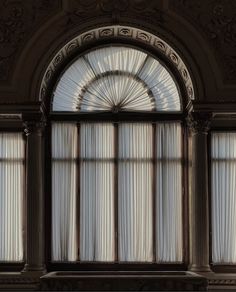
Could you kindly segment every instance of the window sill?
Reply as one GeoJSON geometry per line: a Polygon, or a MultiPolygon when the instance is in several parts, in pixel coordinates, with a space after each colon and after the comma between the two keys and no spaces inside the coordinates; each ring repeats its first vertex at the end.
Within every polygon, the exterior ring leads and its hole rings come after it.
{"type": "Polygon", "coordinates": [[[51,272],[42,276],[36,273],[6,272],[0,272],[0,291],[12,290],[16,291],[20,290],[37,291],[63,291],[72,290],[76,291],[80,290],[89,291],[110,291],[114,290],[119,291],[132,290],[136,291],[140,290],[157,291],[190,291],[199,290],[203,291],[212,290],[228,290],[236,289],[236,274],[230,273],[201,273],[203,274],[186,271],[125,271],[83,271],[60,271],[56,272],[51,272]]]}
{"type": "Polygon", "coordinates": [[[21,290],[25,291],[26,290],[32,291],[33,290],[38,290],[39,286],[40,278],[31,274],[29,274],[18,272],[0,272],[0,291],[13,290],[17,290],[15,291],[21,290]]]}
{"type": "Polygon", "coordinates": [[[195,273],[182,271],[150,271],[146,272],[130,271],[125,272],[123,271],[101,271],[99,272],[89,271],[84,272],[62,271],[60,272],[51,272],[42,277],[40,285],[42,290],[47,291],[55,290],[66,291],[71,290],[82,291],[125,291],[130,290],[139,291],[143,290],[154,291],[182,290],[187,291],[200,290],[207,291],[207,280],[204,276],[200,276],[195,273]]]}

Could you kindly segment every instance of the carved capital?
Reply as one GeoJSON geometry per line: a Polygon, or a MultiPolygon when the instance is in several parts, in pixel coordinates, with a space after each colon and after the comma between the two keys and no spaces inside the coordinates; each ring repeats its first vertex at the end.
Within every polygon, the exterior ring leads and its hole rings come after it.
{"type": "Polygon", "coordinates": [[[23,126],[24,124],[24,131],[27,137],[28,136],[32,134],[36,134],[41,136],[43,133],[44,129],[46,125],[45,121],[35,121],[29,120],[31,121],[24,121],[23,126]]]}
{"type": "Polygon", "coordinates": [[[207,134],[210,128],[211,121],[212,117],[212,114],[207,112],[202,113],[196,112],[191,112],[187,117],[187,123],[189,128],[194,134],[198,133],[202,133],[207,134]]]}

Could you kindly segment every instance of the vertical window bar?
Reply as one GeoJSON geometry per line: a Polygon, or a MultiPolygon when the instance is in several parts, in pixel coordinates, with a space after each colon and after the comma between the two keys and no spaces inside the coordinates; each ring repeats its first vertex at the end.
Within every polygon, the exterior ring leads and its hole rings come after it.
{"type": "Polygon", "coordinates": [[[181,131],[182,135],[180,136],[182,137],[181,144],[182,142],[181,149],[181,157],[182,177],[182,226],[183,230],[182,235],[182,246],[183,252],[182,259],[185,263],[186,262],[188,258],[188,243],[189,235],[187,231],[188,229],[188,203],[189,203],[187,194],[188,186],[188,170],[189,172],[188,163],[188,158],[187,160],[188,154],[188,147],[187,138],[188,136],[187,129],[183,129],[182,124],[181,125],[181,131]]]}
{"type": "Polygon", "coordinates": [[[26,148],[27,144],[26,135],[23,135],[24,145],[24,152],[23,169],[23,174],[24,178],[23,179],[23,232],[23,259],[25,262],[26,258],[26,252],[27,234],[26,227],[27,221],[26,223],[27,217],[26,218],[27,205],[26,188],[26,148]]]}
{"type": "Polygon", "coordinates": [[[50,173],[50,177],[49,180],[47,176],[45,177],[46,191],[47,192],[49,192],[50,196],[46,196],[46,204],[45,208],[46,212],[46,218],[45,222],[46,228],[45,227],[47,242],[46,247],[47,261],[50,262],[52,261],[52,209],[52,198],[53,194],[52,189],[52,176],[53,178],[52,171],[52,166],[53,162],[52,153],[52,123],[50,123],[48,127],[46,125],[46,135],[49,139],[46,139],[46,145],[45,149],[49,150],[45,152],[45,156],[47,161],[49,162],[45,164],[46,173],[50,173]]]}
{"type": "Polygon", "coordinates": [[[114,202],[114,206],[115,218],[114,222],[115,226],[115,262],[118,262],[119,258],[118,252],[119,248],[118,246],[119,242],[118,235],[118,186],[118,150],[119,152],[118,145],[118,123],[114,123],[114,152],[115,150],[114,157],[114,197],[115,195],[114,202]]]}
{"type": "Polygon", "coordinates": [[[152,189],[153,195],[153,210],[152,208],[153,216],[153,262],[156,262],[156,158],[156,149],[157,145],[156,140],[156,123],[153,123],[153,180],[152,185],[153,191],[152,189]]]}
{"type": "Polygon", "coordinates": [[[78,135],[78,139],[77,158],[77,168],[76,170],[77,174],[76,178],[77,182],[77,192],[76,201],[77,213],[76,211],[77,226],[78,230],[77,231],[77,245],[78,249],[77,254],[77,259],[79,262],[80,258],[80,169],[81,165],[80,161],[80,147],[81,143],[80,130],[80,123],[78,123],[77,126],[78,135]]]}

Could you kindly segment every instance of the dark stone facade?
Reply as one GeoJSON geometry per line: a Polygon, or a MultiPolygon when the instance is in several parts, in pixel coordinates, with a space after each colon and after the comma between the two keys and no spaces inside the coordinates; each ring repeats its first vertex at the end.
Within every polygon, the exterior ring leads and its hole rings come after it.
{"type": "Polygon", "coordinates": [[[211,287],[236,287],[235,266],[214,267],[211,263],[209,215],[208,204],[208,145],[207,135],[211,129],[236,129],[236,1],[229,0],[85,0],[0,0],[0,130],[15,129],[26,132],[27,154],[26,170],[28,179],[27,192],[27,218],[28,232],[26,254],[26,262],[15,265],[0,264],[0,290],[12,289],[47,290],[73,290],[78,289],[91,290],[96,288],[100,290],[129,290],[177,290],[207,290],[207,283],[211,287]],[[44,240],[44,236],[49,236],[44,219],[48,208],[45,204],[46,193],[43,186],[47,178],[45,172],[49,171],[44,165],[48,144],[44,137],[48,135],[48,116],[52,87],[64,66],[75,57],[77,53],[90,48],[98,43],[108,43],[113,41],[130,42],[157,53],[171,69],[182,86],[181,89],[185,98],[184,102],[186,122],[193,145],[190,155],[193,160],[192,175],[192,188],[189,192],[192,202],[188,207],[193,215],[192,222],[188,227],[191,235],[184,240],[189,242],[188,260],[183,267],[183,271],[188,270],[194,272],[192,278],[186,274],[181,277],[171,276],[161,277],[157,274],[154,278],[149,274],[147,278],[129,276],[125,278],[109,277],[105,272],[103,277],[97,276],[91,281],[88,274],[80,279],[75,277],[44,276],[40,281],[40,277],[53,270],[47,264],[46,254],[48,247],[44,240]],[[135,28],[140,31],[135,40],[131,37],[132,31],[124,27],[135,28]],[[110,27],[120,26],[119,34],[115,35],[110,27]],[[172,48],[171,52],[165,50],[165,42],[172,48]],[[150,35],[158,36],[162,41],[154,40],[150,35]],[[72,40],[80,36],[80,43],[72,40]],[[192,83],[189,87],[190,75],[192,83]]]}

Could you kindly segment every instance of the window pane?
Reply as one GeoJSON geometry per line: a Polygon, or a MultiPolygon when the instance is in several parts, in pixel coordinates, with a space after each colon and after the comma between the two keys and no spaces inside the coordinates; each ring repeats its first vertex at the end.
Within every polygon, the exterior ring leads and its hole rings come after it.
{"type": "Polygon", "coordinates": [[[52,124],[52,259],[56,261],[77,261],[77,227],[76,214],[77,210],[76,206],[77,188],[77,161],[76,163],[78,144],[77,124],[64,123],[52,124]]]}
{"type": "Polygon", "coordinates": [[[177,112],[181,111],[180,96],[174,80],[166,68],[156,59],[144,52],[130,47],[120,46],[108,46],[110,47],[98,48],[78,58],[65,72],[60,79],[54,92],[53,111],[89,112],[94,111],[111,111],[115,110],[130,111],[172,111],[177,112]]]}
{"type": "Polygon", "coordinates": [[[80,260],[85,261],[114,261],[115,257],[114,202],[114,126],[111,124],[96,124],[89,123],[80,125],[80,141],[81,171],[80,178],[80,260]]]}
{"type": "Polygon", "coordinates": [[[23,261],[23,196],[24,174],[24,143],[22,134],[18,133],[0,133],[0,261],[23,261]]]}
{"type": "Polygon", "coordinates": [[[211,154],[212,162],[211,166],[212,206],[212,259],[214,263],[236,263],[236,234],[235,230],[236,224],[236,183],[235,185],[236,177],[236,133],[213,133],[211,143],[211,154]]]}
{"type": "Polygon", "coordinates": [[[119,149],[118,196],[118,208],[119,236],[119,261],[150,262],[153,260],[153,224],[152,201],[153,163],[152,164],[153,146],[153,131],[152,124],[140,123],[134,124],[127,123],[119,125],[119,149]]]}
{"type": "Polygon", "coordinates": [[[182,186],[181,143],[182,138],[181,131],[181,125],[176,123],[161,123],[156,125],[156,156],[157,160],[156,171],[156,245],[156,257],[158,262],[182,262],[182,186]]]}

